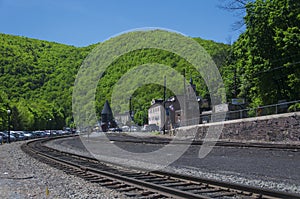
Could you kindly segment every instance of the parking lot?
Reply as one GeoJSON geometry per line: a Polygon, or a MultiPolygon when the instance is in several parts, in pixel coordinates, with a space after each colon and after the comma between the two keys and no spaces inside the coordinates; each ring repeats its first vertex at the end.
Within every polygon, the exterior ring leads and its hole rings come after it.
{"type": "Polygon", "coordinates": [[[65,135],[75,133],[77,132],[70,129],[65,129],[67,130],[47,130],[39,131],[10,131],[10,133],[8,133],[8,131],[0,132],[0,144],[11,142],[20,141],[38,138],[48,137],[52,136],[65,135]],[[10,134],[10,137],[9,135],[10,134]]]}

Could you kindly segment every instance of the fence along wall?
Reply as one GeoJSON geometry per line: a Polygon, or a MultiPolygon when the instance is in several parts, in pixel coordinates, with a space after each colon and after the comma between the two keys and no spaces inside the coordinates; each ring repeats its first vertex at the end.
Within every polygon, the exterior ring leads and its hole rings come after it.
{"type": "MultiPolygon", "coordinates": [[[[295,142],[300,143],[300,112],[292,112],[294,113],[289,113],[273,115],[242,119],[227,121],[223,122],[224,126],[222,132],[220,136],[220,140],[235,141],[272,142],[295,142]]],[[[186,127],[177,129],[177,132],[180,131],[188,136],[192,135],[196,127],[197,133],[196,139],[203,140],[210,125],[211,126],[217,125],[220,123],[208,123],[194,126],[186,127]]]]}

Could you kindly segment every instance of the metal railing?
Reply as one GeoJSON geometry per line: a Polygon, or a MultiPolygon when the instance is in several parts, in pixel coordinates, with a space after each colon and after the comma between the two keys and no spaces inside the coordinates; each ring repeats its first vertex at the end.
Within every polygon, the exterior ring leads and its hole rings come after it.
{"type": "MultiPolygon", "coordinates": [[[[285,102],[269,105],[256,107],[256,108],[243,109],[234,111],[228,111],[226,114],[226,120],[230,120],[241,119],[246,118],[263,116],[270,115],[285,113],[300,111],[300,100],[295,101],[285,102]],[[297,105],[295,104],[299,104],[298,106],[294,106],[294,107],[291,105],[297,105]]],[[[207,123],[211,121],[211,114],[207,113],[209,114],[200,115],[200,119],[201,123],[207,123]]]]}
{"type": "MultiPolygon", "coordinates": [[[[225,116],[225,120],[234,120],[246,118],[256,117],[270,115],[285,113],[300,111],[300,100],[295,101],[285,102],[269,105],[257,107],[255,108],[243,109],[234,111],[230,111],[226,112],[226,117],[224,112],[214,114],[214,122],[220,121],[224,121],[223,120],[225,116]],[[295,105],[298,104],[298,106],[294,106],[294,107],[291,105],[295,105]],[[217,117],[220,116],[220,118],[217,117]]],[[[176,128],[180,127],[193,125],[207,123],[211,123],[212,117],[212,111],[208,111],[204,114],[201,114],[200,117],[195,117],[184,120],[177,124],[173,124],[171,128],[167,121],[166,125],[167,123],[166,131],[176,128]]]]}

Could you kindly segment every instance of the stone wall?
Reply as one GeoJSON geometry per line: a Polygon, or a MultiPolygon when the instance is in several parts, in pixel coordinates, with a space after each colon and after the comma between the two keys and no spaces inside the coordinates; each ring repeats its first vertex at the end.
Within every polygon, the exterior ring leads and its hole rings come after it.
{"type": "Polygon", "coordinates": [[[188,127],[181,128],[177,130],[177,134],[183,134],[187,136],[193,136],[197,131],[196,139],[201,140],[204,138],[207,132],[208,128],[219,128],[223,125],[222,132],[220,136],[220,140],[245,141],[252,141],[275,142],[300,142],[300,112],[296,112],[294,113],[290,113],[274,115],[243,119],[227,121],[220,123],[212,123],[204,124],[188,127]]]}

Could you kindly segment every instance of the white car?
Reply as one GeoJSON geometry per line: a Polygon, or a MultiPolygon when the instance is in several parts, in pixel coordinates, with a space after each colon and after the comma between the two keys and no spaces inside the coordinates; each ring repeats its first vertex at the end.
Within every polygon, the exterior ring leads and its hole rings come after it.
{"type": "Polygon", "coordinates": [[[25,141],[26,140],[33,138],[33,134],[28,132],[24,132],[25,141]]]}

